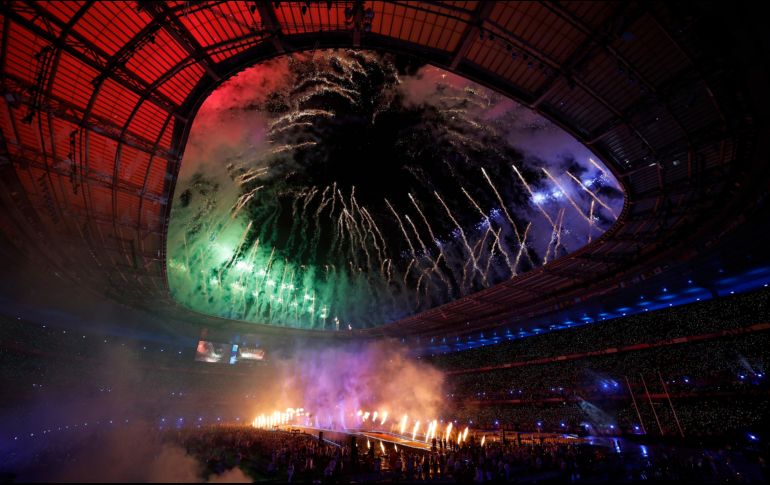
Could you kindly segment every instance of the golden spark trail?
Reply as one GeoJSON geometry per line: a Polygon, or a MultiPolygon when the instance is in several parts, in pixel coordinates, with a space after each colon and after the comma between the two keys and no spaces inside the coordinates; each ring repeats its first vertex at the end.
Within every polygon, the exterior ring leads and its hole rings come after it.
{"type": "Polygon", "coordinates": [[[358,104],[353,96],[359,96],[359,93],[353,90],[335,85],[331,85],[331,82],[330,85],[320,85],[310,90],[304,95],[299,98],[299,103],[304,103],[319,95],[323,95],[327,93],[334,93],[346,99],[350,104],[358,104]]]}
{"type": "MultiPolygon", "coordinates": [[[[490,270],[491,262],[493,261],[495,252],[495,246],[499,247],[501,253],[506,256],[502,249],[500,245],[500,234],[503,228],[499,226],[497,233],[492,229],[492,233],[495,237],[495,242],[492,246],[489,253],[485,270],[485,274],[487,277],[490,270]]],[[[512,273],[512,276],[515,276],[516,273],[512,273]]],[[[508,260],[507,256],[505,259],[508,260]]]]}
{"type": "Polygon", "coordinates": [[[523,252],[525,253],[527,236],[532,224],[533,223],[529,222],[526,227],[523,235],[523,239],[518,251],[515,262],[517,268],[523,252]]]}
{"type": "Polygon", "coordinates": [[[549,257],[552,247],[556,240],[557,225],[553,225],[551,234],[547,247],[546,252],[544,256],[542,264],[545,265],[548,263],[549,257]]]}
{"type": "Polygon", "coordinates": [[[563,228],[563,217],[566,209],[562,207],[557,215],[557,223],[552,234],[551,238],[552,248],[551,246],[553,259],[557,259],[557,251],[560,244],[561,237],[561,233],[563,228]]]}
{"type": "Polygon", "coordinates": [[[284,122],[293,123],[298,119],[305,116],[319,116],[334,117],[334,113],[330,111],[318,109],[308,109],[304,110],[293,112],[280,117],[270,124],[270,128],[272,128],[279,124],[284,122]]]}
{"type": "Polygon", "coordinates": [[[600,200],[596,194],[589,189],[578,179],[573,175],[569,171],[564,172],[571,178],[586,192],[600,205],[611,213],[613,217],[617,218],[616,213],[608,206],[600,200]]]}
{"type": "MultiPolygon", "coordinates": [[[[481,256],[485,248],[485,244],[488,236],[490,232],[494,233],[491,227],[492,226],[488,226],[481,240],[478,241],[474,247],[474,251],[478,250],[477,260],[481,261],[481,256]]],[[[488,282],[486,273],[482,272],[482,282],[484,286],[488,286],[488,282]]]]}
{"type": "Polygon", "coordinates": [[[609,179],[610,178],[608,174],[605,170],[604,168],[591,158],[589,157],[588,159],[590,163],[600,170],[605,177],[605,178],[609,179]]]}
{"type": "Polygon", "coordinates": [[[441,245],[436,242],[438,241],[425,215],[416,201],[410,192],[408,196],[410,200],[420,215],[422,219],[428,230],[429,234],[431,238],[437,246],[441,249],[441,245]]]}
{"type": "Polygon", "coordinates": [[[367,239],[365,233],[369,233],[365,230],[364,224],[365,219],[355,198],[355,186],[353,186],[351,192],[351,211],[349,215],[352,225],[358,237],[359,243],[365,254],[367,267],[367,271],[370,271],[372,267],[372,258],[366,240],[367,239]],[[356,219],[356,211],[361,217],[361,225],[356,219]]]}
{"type": "Polygon", "coordinates": [[[332,200],[331,202],[332,204],[330,212],[330,217],[333,217],[335,209],[336,197],[337,190],[336,186],[336,182],[334,182],[332,186],[332,200]]]}
{"type": "Polygon", "coordinates": [[[324,208],[329,204],[330,200],[327,196],[327,191],[328,193],[330,187],[326,186],[321,196],[321,201],[315,213],[314,220],[315,218],[315,232],[314,232],[311,244],[311,250],[314,256],[318,256],[317,254],[318,248],[318,244],[320,240],[321,234],[321,228],[320,223],[321,219],[320,215],[324,208]]]}
{"type": "Polygon", "coordinates": [[[402,233],[409,246],[413,259],[417,259],[416,252],[413,245],[411,240],[409,237],[400,217],[395,210],[386,197],[385,200],[386,204],[396,219],[398,223],[402,233]]]}
{"type": "MultiPolygon", "coordinates": [[[[493,229],[493,234],[495,237],[495,243],[499,249],[505,260],[513,277],[516,275],[516,272],[507,253],[503,248],[500,242],[500,238],[499,237],[500,231],[495,233],[493,229]]],[[[492,225],[491,220],[484,212],[479,205],[471,196],[466,190],[465,188],[461,186],[462,191],[471,203],[491,228],[492,225]]],[[[489,263],[485,272],[488,273],[489,263]]]]}
{"type": "Polygon", "coordinates": [[[305,198],[305,201],[303,205],[303,210],[304,212],[307,208],[307,207],[314,197],[318,192],[318,188],[317,187],[313,187],[313,188],[308,194],[305,198]]]}
{"type": "MultiPolygon", "coordinates": [[[[463,279],[461,283],[460,290],[462,292],[468,290],[470,288],[466,288],[466,282],[467,270],[471,263],[471,259],[474,257],[471,254],[471,258],[466,258],[466,259],[463,265],[463,279]]],[[[472,248],[473,253],[474,255],[480,246],[481,240],[476,242],[472,248]]],[[[472,277],[468,284],[472,284],[472,277]]],[[[489,229],[486,230],[485,235],[487,234],[489,229]]],[[[475,271],[473,275],[475,278],[475,271]]]]}
{"type": "Polygon", "coordinates": [[[345,226],[344,213],[345,209],[343,208],[338,217],[336,223],[337,230],[333,239],[333,244],[330,251],[334,249],[336,243],[339,243],[337,247],[341,248],[344,243],[345,239],[345,226]]]}
{"type": "Polygon", "coordinates": [[[590,205],[589,216],[588,237],[589,244],[592,240],[592,231],[594,219],[594,201],[592,200],[590,205]]]}
{"type": "Polygon", "coordinates": [[[408,416],[405,414],[402,418],[400,424],[400,434],[404,435],[408,420],[408,416]]]}
{"type": "Polygon", "coordinates": [[[588,220],[587,216],[586,216],[575,202],[564,189],[558,181],[543,167],[541,169],[546,175],[557,187],[567,199],[578,214],[586,220],[588,220]]]}
{"type": "MultiPolygon", "coordinates": [[[[411,254],[413,259],[404,275],[403,281],[405,285],[409,272],[413,263],[417,263],[418,271],[425,271],[419,267],[419,261],[417,257],[416,252],[412,243],[406,231],[401,219],[398,215],[393,207],[387,199],[386,197],[385,200],[386,204],[395,217],[402,232],[409,246],[411,254]]],[[[419,305],[420,298],[419,297],[419,287],[416,291],[417,297],[417,304],[419,305]]]]}
{"type": "Polygon", "coordinates": [[[295,144],[289,144],[281,145],[277,146],[270,151],[271,154],[276,154],[297,149],[313,146],[317,145],[317,142],[313,141],[308,141],[295,144]]]}
{"type": "Polygon", "coordinates": [[[558,249],[561,244],[561,235],[563,228],[563,220],[565,212],[565,208],[562,208],[559,213],[558,224],[558,228],[556,242],[554,248],[554,260],[558,257],[557,253],[558,249]]]}
{"type": "Polygon", "coordinates": [[[362,213],[365,214],[369,221],[371,222],[372,226],[379,237],[381,241],[382,245],[383,254],[385,254],[387,250],[387,245],[381,232],[379,228],[374,219],[366,208],[362,206],[362,213]]]}
{"type": "Polygon", "coordinates": [[[430,253],[425,244],[422,240],[417,230],[415,225],[408,215],[405,213],[405,218],[410,225],[423,251],[427,258],[431,262],[432,266],[430,271],[437,274],[442,281],[449,287],[449,283],[444,274],[440,270],[437,265],[437,261],[433,259],[430,253]]]}
{"type": "Polygon", "coordinates": [[[370,254],[366,240],[365,228],[363,223],[365,219],[362,215],[360,208],[355,197],[355,186],[352,186],[350,198],[351,210],[349,215],[351,220],[352,225],[356,231],[362,248],[365,254],[367,262],[367,270],[370,270],[372,266],[370,254]],[[358,213],[361,218],[361,222],[360,226],[356,218],[356,213],[358,213]]]}
{"type": "MultiPolygon", "coordinates": [[[[339,217],[337,221],[338,230],[333,232],[330,246],[329,253],[333,253],[338,241],[342,235],[343,230],[340,221],[339,217]]],[[[334,212],[337,196],[338,191],[336,188],[336,181],[333,185],[332,200],[332,205],[330,214],[330,218],[334,218],[334,212]]]]}
{"type": "Polygon", "coordinates": [[[518,229],[509,212],[506,205],[503,200],[492,181],[489,177],[483,167],[481,170],[483,175],[495,194],[507,219],[511,225],[514,231],[517,240],[521,245],[521,237],[519,233],[518,229]]]}
{"type": "Polygon", "coordinates": [[[354,244],[353,237],[353,233],[350,228],[350,224],[347,222],[348,206],[345,202],[345,197],[342,196],[342,191],[337,188],[337,193],[340,197],[340,204],[342,204],[342,211],[340,214],[340,219],[343,219],[344,215],[344,223],[341,227],[347,227],[349,237],[351,245],[354,244]]]}
{"type": "Polygon", "coordinates": [[[267,173],[269,168],[263,167],[264,168],[250,169],[240,175],[235,179],[236,184],[243,185],[267,173]]]}
{"type": "MultiPolygon", "coordinates": [[[[367,226],[366,230],[368,234],[371,238],[376,251],[379,262],[379,270],[381,275],[385,278],[384,269],[384,259],[383,250],[380,246],[377,239],[377,235],[374,230],[374,224],[365,207],[362,206],[361,210],[362,220],[367,226]]],[[[362,222],[362,226],[364,225],[362,222]]]]}
{"type": "MultiPolygon", "coordinates": [[[[434,191],[434,194],[440,202],[444,208],[448,215],[450,219],[459,231],[466,250],[470,257],[475,271],[478,272],[484,279],[484,276],[479,267],[478,263],[468,242],[464,231],[460,225],[451,212],[449,208],[445,203],[437,191],[434,191]]],[[[465,282],[466,276],[464,269],[463,280],[463,287],[465,282]]]]}
{"type": "MultiPolygon", "coordinates": [[[[443,246],[436,237],[430,224],[418,203],[411,193],[407,195],[422,219],[423,222],[427,228],[434,245],[439,249],[439,255],[436,259],[436,264],[443,258],[448,265],[448,261],[444,252],[443,246]]],[[[440,274],[443,280],[447,284],[449,293],[453,291],[442,270],[440,274]]]]}
{"type": "MultiPolygon", "coordinates": [[[[532,190],[515,165],[512,164],[512,167],[520,180],[523,184],[527,190],[530,195],[530,197],[534,202],[534,194],[532,190]]],[[[548,221],[554,229],[556,225],[552,218],[548,214],[540,205],[540,204],[535,202],[534,204],[548,221]]]]}
{"type": "Polygon", "coordinates": [[[285,125],[280,127],[276,127],[270,128],[269,133],[271,137],[275,135],[293,128],[305,127],[306,128],[312,128],[314,125],[310,122],[297,122],[285,125]]]}
{"type": "MultiPolygon", "coordinates": [[[[300,222],[307,219],[308,213],[307,209],[310,203],[319,192],[318,188],[314,186],[312,190],[306,195],[302,210],[302,217],[300,222]]],[[[302,238],[302,240],[298,252],[300,257],[306,252],[312,252],[312,238],[302,238]]],[[[305,223],[299,223],[295,221],[292,226],[292,230],[291,234],[292,239],[295,239],[295,233],[305,227],[305,223]]]]}
{"type": "MultiPolygon", "coordinates": [[[[348,221],[348,225],[351,235],[351,241],[354,245],[356,240],[364,253],[367,263],[367,268],[372,268],[370,253],[366,244],[365,238],[362,233],[354,216],[345,209],[344,212],[348,221]]],[[[354,251],[353,255],[356,260],[358,259],[354,251]]]]}
{"type": "Polygon", "coordinates": [[[403,284],[406,285],[406,281],[409,273],[412,267],[416,261],[413,257],[407,267],[406,271],[404,273],[403,280],[403,284]]]}
{"type": "Polygon", "coordinates": [[[265,186],[259,186],[245,194],[240,196],[236,202],[231,209],[232,218],[236,218],[240,211],[254,196],[258,191],[265,186]]]}

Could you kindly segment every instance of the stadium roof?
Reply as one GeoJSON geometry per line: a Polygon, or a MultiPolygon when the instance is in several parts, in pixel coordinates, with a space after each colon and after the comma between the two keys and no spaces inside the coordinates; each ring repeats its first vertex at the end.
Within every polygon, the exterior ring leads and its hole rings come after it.
{"type": "MultiPolygon", "coordinates": [[[[616,225],[592,244],[559,260],[471,296],[383,327],[360,332],[366,335],[441,334],[493,326],[558,308],[578,297],[609,291],[641,273],[657,271],[665,256],[688,257],[687,248],[707,246],[741,220],[736,215],[753,203],[764,178],[750,177],[762,162],[765,127],[756,122],[767,82],[765,71],[752,72],[752,44],[714,40],[713,32],[723,30],[741,35],[735,26],[718,24],[715,12],[649,2],[248,2],[244,1],[166,2],[56,2],[14,1],[2,5],[0,67],[4,97],[0,105],[0,229],[30,260],[52,265],[71,282],[105,294],[123,303],[219,327],[228,321],[193,313],[174,302],[168,294],[165,245],[170,206],[186,140],[198,106],[220,82],[256,62],[295,51],[332,47],[352,47],[410,53],[511,96],[560,125],[600,156],[624,187],[627,203],[616,225]]],[[[288,331],[265,327],[266,332],[288,331]]]]}

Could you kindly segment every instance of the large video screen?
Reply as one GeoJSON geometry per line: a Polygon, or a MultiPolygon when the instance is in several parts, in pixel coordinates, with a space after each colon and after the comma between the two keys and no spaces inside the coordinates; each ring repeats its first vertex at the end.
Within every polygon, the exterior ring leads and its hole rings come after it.
{"type": "Polygon", "coordinates": [[[215,363],[225,363],[234,364],[236,360],[236,354],[238,349],[238,345],[232,345],[225,343],[216,343],[202,340],[198,342],[195,360],[200,362],[215,363]]]}
{"type": "Polygon", "coordinates": [[[255,346],[240,346],[237,344],[221,343],[199,340],[197,347],[195,360],[199,362],[235,364],[239,362],[248,363],[253,363],[264,362],[266,358],[265,350],[255,346]]]}
{"type": "Polygon", "coordinates": [[[264,349],[253,347],[247,347],[241,346],[238,350],[237,357],[237,361],[251,361],[253,362],[264,361],[266,356],[264,349]]]}

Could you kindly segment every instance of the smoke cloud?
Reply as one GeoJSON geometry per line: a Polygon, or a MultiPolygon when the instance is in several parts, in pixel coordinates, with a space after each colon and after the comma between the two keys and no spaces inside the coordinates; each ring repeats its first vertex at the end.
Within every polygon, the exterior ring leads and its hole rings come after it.
{"type": "MultiPolygon", "coordinates": [[[[303,406],[310,414],[308,425],[340,430],[357,427],[356,412],[360,409],[390,413],[388,426],[407,413],[411,423],[441,418],[451,411],[444,407],[443,374],[429,365],[406,355],[395,342],[357,343],[344,344],[325,341],[291,341],[281,347],[269,346],[267,365],[198,363],[193,360],[194,347],[180,357],[163,343],[166,353],[146,342],[113,341],[113,336],[69,329],[49,337],[46,331],[31,329],[21,331],[31,352],[18,357],[19,366],[6,365],[5,400],[0,408],[0,476],[12,476],[21,481],[106,482],[203,482],[204,467],[197,457],[189,455],[174,437],[177,430],[205,428],[212,424],[239,423],[248,426],[258,414],[303,406]]],[[[212,482],[250,482],[238,468],[208,479],[212,482]]]]}
{"type": "Polygon", "coordinates": [[[340,430],[356,427],[359,422],[356,415],[358,410],[388,412],[391,422],[406,414],[412,419],[430,420],[440,418],[444,409],[443,374],[433,367],[409,356],[395,342],[383,342],[348,345],[298,353],[292,358],[279,362],[276,367],[279,400],[274,403],[277,407],[264,409],[266,413],[291,407],[302,407],[311,414],[310,423],[315,426],[340,430]]]}

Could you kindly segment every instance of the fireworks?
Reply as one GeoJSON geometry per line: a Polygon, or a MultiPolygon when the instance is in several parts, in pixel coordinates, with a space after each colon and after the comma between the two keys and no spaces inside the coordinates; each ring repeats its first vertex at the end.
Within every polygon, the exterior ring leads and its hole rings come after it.
{"type": "MultiPolygon", "coordinates": [[[[426,96],[416,103],[392,60],[374,53],[327,51],[313,56],[298,54],[292,58],[282,80],[272,92],[260,94],[247,110],[263,117],[240,128],[249,147],[231,148],[223,158],[184,162],[168,232],[168,280],[173,297],[194,310],[227,318],[312,329],[356,329],[387,323],[497,284],[587,243],[613,223],[622,200],[610,172],[587,155],[555,170],[536,157],[524,157],[516,144],[523,144],[506,125],[516,109],[503,115],[488,116],[504,100],[486,89],[443,75],[439,85],[423,86],[426,96]]],[[[367,418],[384,426],[386,418],[373,413],[367,418]]],[[[233,115],[227,111],[220,120],[224,126],[233,115]]],[[[216,132],[196,136],[216,141],[216,132]]]]}

